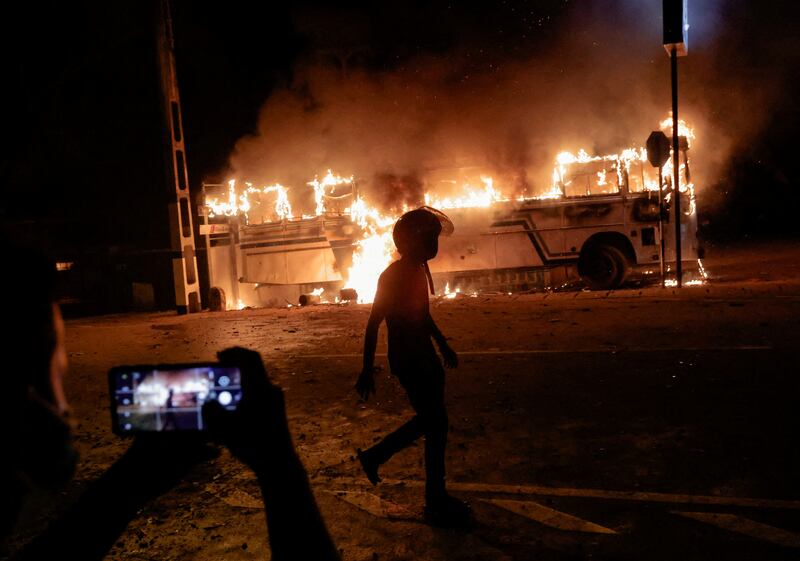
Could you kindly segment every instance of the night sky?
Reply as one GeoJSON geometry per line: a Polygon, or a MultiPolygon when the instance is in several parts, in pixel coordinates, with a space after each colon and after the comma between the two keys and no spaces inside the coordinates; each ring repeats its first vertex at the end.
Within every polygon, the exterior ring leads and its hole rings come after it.
{"type": "MultiPolygon", "coordinates": [[[[177,60],[184,115],[190,178],[195,191],[202,180],[223,179],[238,140],[259,130],[259,111],[274,92],[303,88],[297,83],[298,69],[309,63],[340,68],[346,58],[348,68],[370,75],[412,72],[422,59],[448,67],[448,79],[465,85],[475,78],[486,82],[512,65],[539,64],[545,51],[549,67],[557,68],[559,42],[582,46],[593,65],[618,66],[621,52],[664,74],[660,89],[668,88],[668,61],[660,43],[660,1],[427,2],[329,3],[269,3],[231,2],[210,4],[177,0],[173,4],[177,60]],[[653,42],[654,50],[639,54],[629,46],[653,42]]],[[[163,246],[166,225],[161,122],[154,42],[154,6],[153,2],[29,4],[6,13],[3,37],[5,109],[2,160],[2,217],[17,228],[55,248],[110,246],[163,246]]],[[[800,208],[795,149],[798,119],[798,64],[800,45],[796,31],[797,9],[757,2],[690,1],[690,56],[683,60],[687,107],[707,94],[702,106],[746,107],[758,115],[757,125],[741,124],[748,137],[725,142],[731,152],[709,181],[708,200],[713,202],[702,217],[706,236],[736,239],[745,236],[795,236],[800,230],[795,208],[800,208]],[[706,89],[690,85],[710,69],[714,77],[734,75],[735,86],[706,89]],[[752,99],[732,103],[731,97],[747,95],[759,91],[752,99]]],[[[738,111],[708,116],[727,131],[735,131],[743,115],[738,111]]],[[[562,72],[577,72],[582,55],[565,51],[562,72]]],[[[613,91],[618,85],[599,85],[613,91]]]]}

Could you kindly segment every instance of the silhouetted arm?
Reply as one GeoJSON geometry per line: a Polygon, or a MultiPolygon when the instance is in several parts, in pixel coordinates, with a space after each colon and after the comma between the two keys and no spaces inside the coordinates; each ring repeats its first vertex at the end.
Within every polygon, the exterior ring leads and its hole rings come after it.
{"type": "Polygon", "coordinates": [[[284,450],[273,450],[274,457],[261,466],[254,468],[260,485],[265,506],[270,546],[273,560],[301,560],[338,561],[340,557],[329,535],[323,519],[316,504],[304,467],[295,452],[290,439],[284,446],[284,450]]]}
{"type": "Polygon", "coordinates": [[[447,345],[446,338],[436,324],[429,312],[427,318],[427,323],[432,337],[439,347],[443,345],[447,345]]]}
{"type": "Polygon", "coordinates": [[[376,351],[378,334],[380,325],[384,319],[383,311],[380,307],[373,305],[368,321],[365,332],[363,359],[363,366],[362,371],[372,371],[374,364],[374,360],[376,351]]]}
{"type": "Polygon", "coordinates": [[[379,328],[386,315],[387,303],[391,297],[389,285],[382,274],[379,281],[375,299],[372,306],[365,333],[362,370],[356,383],[355,387],[362,399],[367,400],[370,394],[375,395],[374,366],[374,361],[377,343],[379,328]]]}
{"type": "Polygon", "coordinates": [[[102,560],[130,522],[147,502],[166,492],[179,482],[194,465],[213,456],[215,452],[186,435],[159,435],[138,436],[126,453],[100,477],[90,484],[74,505],[50,524],[47,529],[19,552],[13,559],[17,561],[47,559],[79,559],[83,561],[102,560]],[[152,465],[159,465],[158,469],[152,469],[152,465]]]}
{"type": "Polygon", "coordinates": [[[427,322],[430,333],[434,340],[436,342],[443,357],[445,366],[448,368],[456,368],[458,365],[458,358],[456,354],[449,345],[446,338],[438,327],[429,312],[428,314],[427,322]]]}
{"type": "Polygon", "coordinates": [[[218,356],[222,364],[240,367],[242,377],[242,399],[236,411],[227,411],[216,401],[207,402],[203,407],[203,414],[211,433],[230,449],[233,454],[253,469],[259,482],[265,506],[271,553],[274,560],[304,560],[337,561],[339,557],[319,511],[304,468],[294,449],[286,416],[283,391],[270,381],[259,353],[241,348],[223,350],[218,356]]]}

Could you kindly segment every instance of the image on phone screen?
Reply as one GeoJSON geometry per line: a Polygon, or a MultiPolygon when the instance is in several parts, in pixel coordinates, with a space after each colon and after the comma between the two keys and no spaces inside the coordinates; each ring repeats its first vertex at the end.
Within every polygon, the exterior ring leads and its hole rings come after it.
{"type": "Polygon", "coordinates": [[[198,366],[189,368],[171,369],[146,368],[116,371],[113,375],[112,385],[117,431],[123,433],[186,430],[203,430],[202,406],[206,401],[215,400],[228,410],[235,410],[242,397],[240,370],[235,367],[209,366],[198,366]]]}

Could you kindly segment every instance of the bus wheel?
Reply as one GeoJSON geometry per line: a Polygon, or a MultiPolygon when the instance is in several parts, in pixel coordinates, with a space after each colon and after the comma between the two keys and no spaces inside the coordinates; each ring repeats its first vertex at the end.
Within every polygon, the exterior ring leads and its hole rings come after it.
{"type": "Polygon", "coordinates": [[[209,294],[209,307],[211,311],[225,311],[227,308],[226,297],[223,289],[218,287],[211,287],[209,294]]]}
{"type": "Polygon", "coordinates": [[[582,279],[591,290],[605,290],[617,288],[623,283],[627,275],[629,266],[626,258],[622,251],[612,245],[592,244],[582,250],[578,265],[578,271],[582,279]]]}

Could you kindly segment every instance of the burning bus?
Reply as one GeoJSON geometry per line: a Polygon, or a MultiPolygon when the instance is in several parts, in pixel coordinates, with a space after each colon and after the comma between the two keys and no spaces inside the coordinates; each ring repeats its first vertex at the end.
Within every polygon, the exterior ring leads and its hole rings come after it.
{"type": "MultiPolygon", "coordinates": [[[[595,157],[583,151],[558,154],[549,191],[532,196],[510,196],[486,173],[474,168],[429,169],[424,178],[424,204],[446,211],[456,227],[453,235],[441,239],[438,257],[429,264],[440,295],[554,288],[578,277],[590,289],[615,289],[632,277],[657,273],[660,267],[674,267],[674,211],[670,203],[677,192],[671,184],[671,160],[661,174],[649,165],[645,149],[628,149],[616,154],[595,157]]],[[[201,232],[206,235],[213,300],[219,309],[293,305],[301,301],[337,301],[343,297],[371,303],[379,275],[394,257],[391,227],[405,208],[386,213],[374,207],[359,192],[357,178],[337,176],[331,171],[310,181],[304,187],[314,192],[314,214],[294,214],[284,185],[274,184],[259,188],[249,184],[204,185],[207,221],[201,232]]],[[[688,155],[692,132],[682,124],[678,195],[681,199],[682,261],[686,270],[703,274],[696,234],[697,222],[694,186],[690,179],[688,155]]]]}

